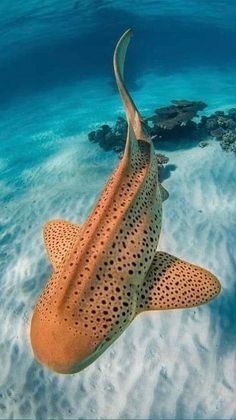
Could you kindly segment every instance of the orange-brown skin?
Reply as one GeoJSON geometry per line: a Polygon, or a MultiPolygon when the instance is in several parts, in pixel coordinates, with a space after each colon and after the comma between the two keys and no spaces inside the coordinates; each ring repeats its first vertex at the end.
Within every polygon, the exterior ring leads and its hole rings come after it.
{"type": "Polygon", "coordinates": [[[64,221],[49,222],[46,226],[44,234],[49,256],[54,266],[54,272],[40,298],[33,315],[31,326],[31,343],[36,358],[48,368],[61,373],[73,373],[83,369],[95,360],[127,327],[140,311],[155,309],[165,309],[194,306],[207,301],[219,293],[220,287],[218,280],[205,270],[192,266],[164,253],[156,253],[161,225],[162,203],[161,193],[157,175],[158,169],[153,146],[137,110],[123,83],[123,70],[124,60],[131,33],[130,29],[122,37],[117,45],[114,56],[114,67],[117,84],[124,102],[128,121],[128,132],[124,156],[112,175],[87,221],[80,227],[64,221]],[[185,278],[185,270],[192,283],[178,282],[179,273],[185,278]],[[170,291],[166,293],[166,282],[170,282],[170,291]],[[205,278],[202,272],[207,273],[205,278]]]}

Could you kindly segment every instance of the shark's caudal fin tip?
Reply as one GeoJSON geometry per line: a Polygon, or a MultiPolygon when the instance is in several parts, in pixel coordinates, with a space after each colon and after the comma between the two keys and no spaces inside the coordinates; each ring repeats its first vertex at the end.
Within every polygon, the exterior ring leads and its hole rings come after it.
{"type": "Polygon", "coordinates": [[[132,28],[128,28],[123,34],[118,41],[114,51],[113,62],[115,76],[117,84],[121,97],[123,101],[126,113],[129,129],[127,137],[127,144],[131,143],[129,138],[140,139],[144,140],[150,144],[150,140],[147,140],[148,134],[142,118],[134,102],[125,85],[124,78],[124,67],[127,49],[133,32],[132,28]]]}
{"type": "Polygon", "coordinates": [[[125,32],[124,35],[132,37],[134,34],[133,29],[132,28],[128,28],[125,32]]]}

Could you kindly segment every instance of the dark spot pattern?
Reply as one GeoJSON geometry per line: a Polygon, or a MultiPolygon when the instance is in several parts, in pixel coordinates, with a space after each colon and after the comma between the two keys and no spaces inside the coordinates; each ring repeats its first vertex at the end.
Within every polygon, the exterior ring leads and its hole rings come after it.
{"type": "Polygon", "coordinates": [[[138,311],[151,310],[181,308],[186,308],[196,306],[204,303],[215,297],[220,291],[220,284],[214,275],[202,268],[186,262],[164,252],[158,252],[155,256],[150,269],[143,283],[139,296],[138,311]]]}
{"type": "Polygon", "coordinates": [[[71,248],[78,237],[80,232],[80,226],[71,223],[64,220],[54,220],[47,223],[44,228],[44,239],[49,258],[55,269],[59,268],[63,261],[65,257],[71,248]]]}
{"type": "MultiPolygon", "coordinates": [[[[123,159],[108,182],[92,213],[86,222],[80,229],[79,238],[73,230],[69,246],[61,255],[59,270],[55,271],[44,291],[38,305],[39,311],[44,318],[52,319],[52,312],[57,315],[54,319],[55,324],[67,323],[74,336],[91,336],[95,346],[101,345],[105,339],[114,340],[135,317],[138,292],[154,257],[159,237],[161,221],[161,198],[158,190],[157,165],[155,157],[152,153],[150,144],[142,140],[131,141],[128,157],[123,159]],[[60,305],[60,311],[51,309],[60,305]],[[59,314],[63,310],[63,317],[59,314]]],[[[60,237],[54,226],[47,233],[47,246],[56,251],[63,239],[63,233],[60,237]]]]}

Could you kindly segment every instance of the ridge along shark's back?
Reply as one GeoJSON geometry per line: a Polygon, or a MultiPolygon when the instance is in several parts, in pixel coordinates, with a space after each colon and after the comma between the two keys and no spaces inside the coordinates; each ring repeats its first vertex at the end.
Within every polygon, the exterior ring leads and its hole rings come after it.
{"type": "Polygon", "coordinates": [[[114,56],[114,67],[118,85],[125,102],[129,126],[124,157],[112,175],[94,209],[85,224],[79,228],[64,221],[48,222],[45,231],[45,242],[54,266],[54,273],[38,303],[32,322],[31,335],[33,348],[37,358],[49,367],[60,372],[68,373],[79,370],[88,364],[119,336],[135,316],[138,291],[155,254],[160,230],[161,212],[161,199],[158,193],[157,164],[149,138],[144,135],[139,115],[121,79],[121,75],[125,53],[124,48],[132,33],[128,30],[117,45],[114,56]],[[145,231],[150,224],[152,231],[145,231]],[[159,209],[154,205],[158,199],[159,209]],[[138,134],[143,139],[136,139],[138,134]],[[45,331],[43,339],[41,331],[45,331]],[[65,245],[61,248],[63,239],[65,245]]]}
{"type": "Polygon", "coordinates": [[[61,373],[74,373],[89,365],[122,333],[138,313],[144,310],[193,306],[207,301],[219,292],[220,287],[216,278],[205,270],[179,260],[167,254],[156,252],[161,224],[162,194],[157,174],[158,168],[153,146],[140,116],[124,84],[123,71],[126,50],[132,33],[129,29],[120,39],[114,52],[114,68],[117,84],[125,105],[128,123],[128,131],[124,157],[109,180],[94,209],[84,225],[80,226],[61,220],[50,221],[44,229],[44,238],[49,257],[53,266],[53,274],[42,294],[34,312],[31,325],[31,341],[34,353],[37,359],[49,368],[61,373]],[[190,283],[185,279],[189,277],[190,283]]]}

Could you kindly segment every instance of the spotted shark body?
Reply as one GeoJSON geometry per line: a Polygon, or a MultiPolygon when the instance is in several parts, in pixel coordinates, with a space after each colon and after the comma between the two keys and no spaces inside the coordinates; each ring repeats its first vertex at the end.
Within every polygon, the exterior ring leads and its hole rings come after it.
{"type": "Polygon", "coordinates": [[[220,292],[220,284],[214,275],[204,269],[185,262],[164,252],[156,252],[161,227],[163,194],[165,191],[158,181],[158,167],[153,145],[142,119],[125,86],[123,79],[123,70],[126,52],[131,35],[131,30],[127,30],[117,44],[114,55],[114,70],[117,83],[126,111],[128,123],[127,139],[124,155],[105,187],[93,211],[84,224],[80,226],[61,220],[54,220],[46,224],[44,231],[44,238],[49,257],[53,266],[53,272],[34,310],[31,325],[31,342],[34,354],[37,360],[52,370],[62,373],[75,373],[86,367],[101,355],[128,326],[141,311],[192,307],[207,302],[220,292]]]}

